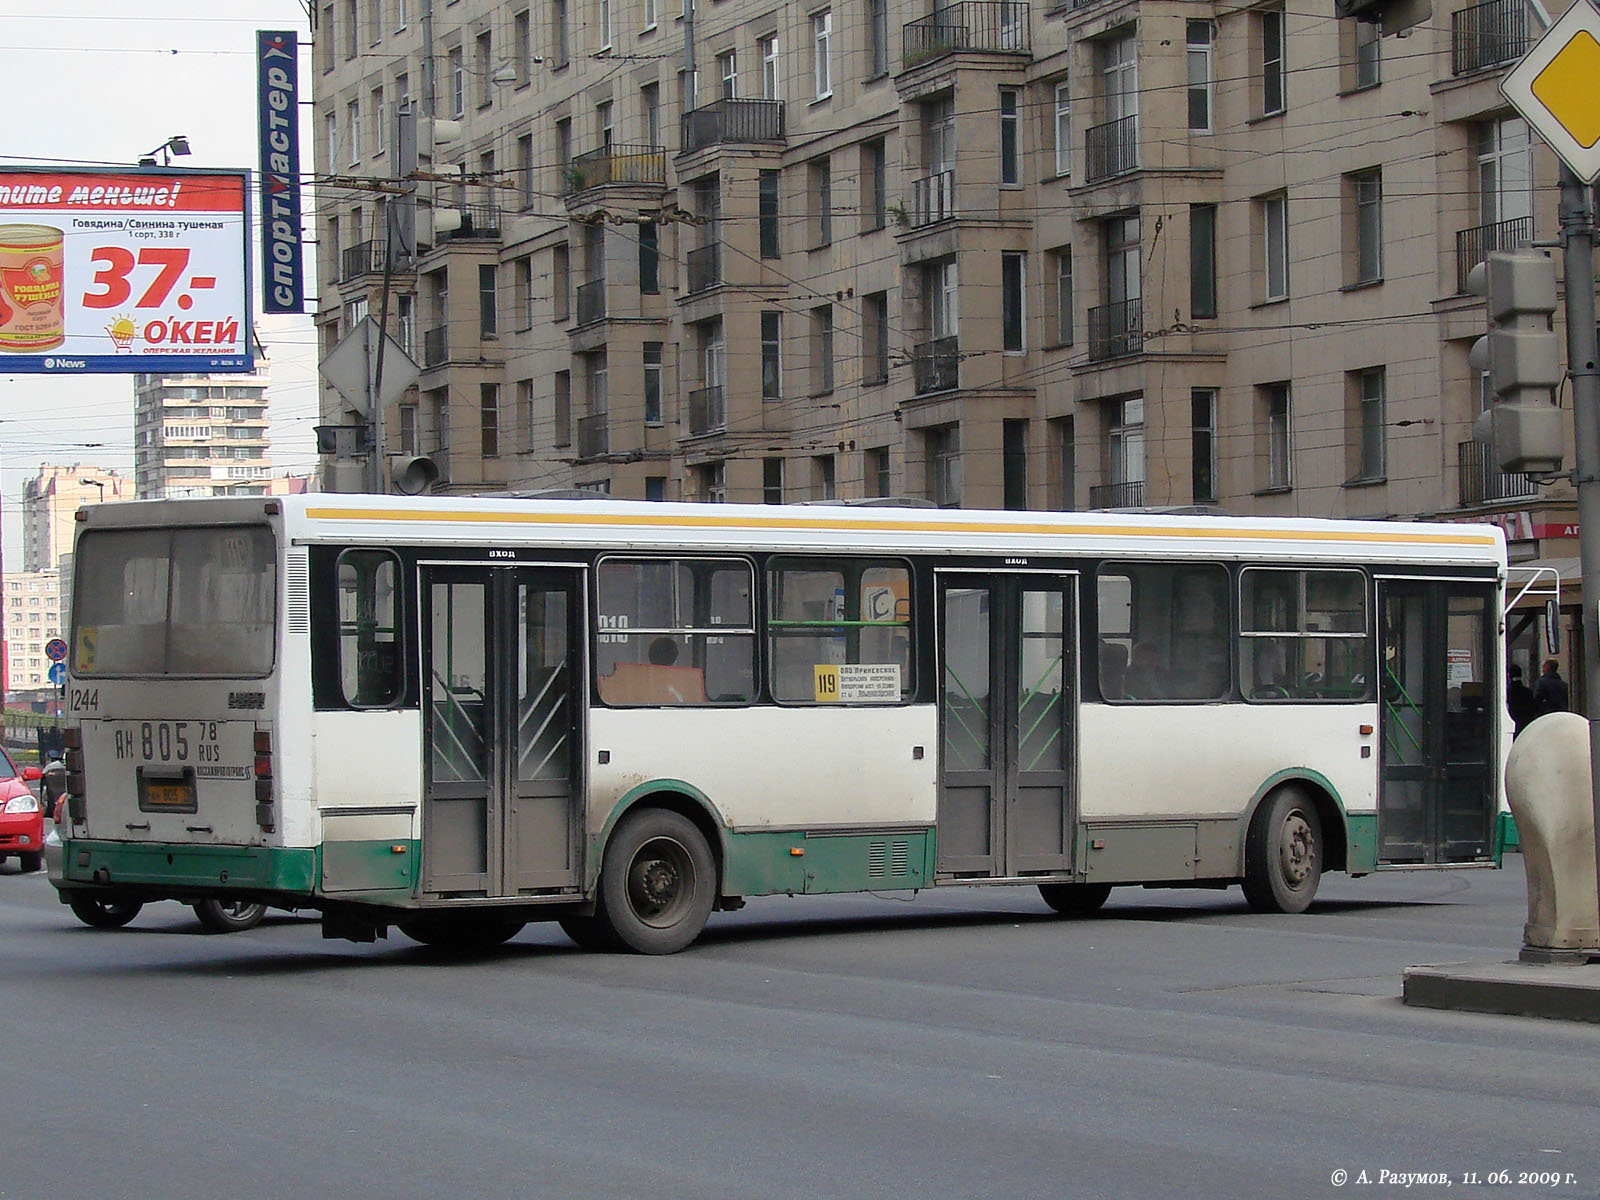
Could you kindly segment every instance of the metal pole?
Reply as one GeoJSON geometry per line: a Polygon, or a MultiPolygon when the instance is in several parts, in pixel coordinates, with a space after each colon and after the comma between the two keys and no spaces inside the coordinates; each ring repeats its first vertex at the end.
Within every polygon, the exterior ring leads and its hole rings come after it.
{"type": "Polygon", "coordinates": [[[1561,169],[1559,214],[1562,239],[1568,369],[1572,385],[1582,582],[1585,700],[1590,726],[1590,751],[1596,863],[1600,870],[1600,355],[1597,351],[1593,214],[1589,202],[1589,188],[1564,164],[1561,169]]]}

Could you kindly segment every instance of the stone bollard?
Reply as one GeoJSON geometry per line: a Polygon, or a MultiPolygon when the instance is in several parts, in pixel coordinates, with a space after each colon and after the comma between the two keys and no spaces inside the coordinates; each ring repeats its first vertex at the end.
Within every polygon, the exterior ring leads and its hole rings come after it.
{"type": "Polygon", "coordinates": [[[1528,725],[1513,744],[1505,768],[1506,792],[1516,823],[1525,863],[1528,893],[1528,916],[1521,959],[1529,962],[1581,961],[1600,947],[1600,914],[1597,910],[1597,886],[1588,720],[1578,714],[1563,712],[1546,715],[1528,725]]]}

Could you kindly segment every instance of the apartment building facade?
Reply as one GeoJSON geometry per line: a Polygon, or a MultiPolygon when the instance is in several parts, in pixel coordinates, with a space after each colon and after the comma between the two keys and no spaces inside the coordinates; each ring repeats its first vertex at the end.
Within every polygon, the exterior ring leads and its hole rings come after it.
{"type": "Polygon", "coordinates": [[[268,494],[271,489],[271,464],[268,454],[268,394],[271,373],[265,362],[251,374],[214,374],[135,375],[134,446],[134,487],[138,499],[268,494]]]}
{"type": "Polygon", "coordinates": [[[23,572],[34,572],[59,569],[63,556],[70,555],[76,528],[75,513],[83,505],[134,498],[133,481],[117,472],[97,466],[41,464],[37,474],[25,481],[22,500],[23,572]]]}
{"type": "MultiPolygon", "coordinates": [[[[1331,0],[1305,7],[1143,0],[897,2],[607,0],[317,0],[316,146],[319,192],[320,329],[325,353],[363,316],[380,314],[423,369],[418,385],[382,414],[383,456],[429,455],[446,491],[588,488],[621,497],[760,501],[912,495],[946,506],[1058,509],[1213,505],[1237,514],[1500,519],[1526,558],[1555,555],[1574,518],[1571,488],[1500,474],[1470,437],[1487,393],[1466,354],[1483,327],[1482,302],[1465,292],[1465,271],[1485,253],[1555,236],[1555,161],[1499,96],[1496,83],[1533,35],[1521,2],[1440,0],[1430,21],[1400,40],[1333,17],[1331,0]],[[396,113],[419,112],[423,155],[414,222],[395,220],[396,113]]],[[[325,390],[323,421],[358,421],[325,390]]]]}

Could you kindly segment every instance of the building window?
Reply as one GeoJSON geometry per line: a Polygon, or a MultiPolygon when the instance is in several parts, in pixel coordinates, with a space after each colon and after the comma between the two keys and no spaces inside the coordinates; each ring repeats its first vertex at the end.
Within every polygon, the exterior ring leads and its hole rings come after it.
{"type": "Polygon", "coordinates": [[[456,46],[448,51],[447,60],[451,91],[451,112],[453,117],[460,118],[464,116],[465,108],[465,72],[462,47],[456,46]]]}
{"type": "Polygon", "coordinates": [[[1264,490],[1288,490],[1292,485],[1291,420],[1290,385],[1285,382],[1263,385],[1258,390],[1258,436],[1261,452],[1260,457],[1266,466],[1267,474],[1264,490]]]}
{"type": "Polygon", "coordinates": [[[498,297],[497,266],[493,264],[480,264],[478,270],[478,285],[480,316],[480,334],[484,336],[495,336],[498,331],[498,297]]]}
{"type": "Polygon", "coordinates": [[[1019,117],[1019,92],[1013,88],[1002,88],[999,92],[999,132],[1000,182],[1005,185],[1018,184],[1020,176],[1019,117]]]}
{"type": "Polygon", "coordinates": [[[1261,115],[1270,115],[1283,112],[1286,106],[1285,93],[1285,12],[1281,9],[1269,9],[1255,14],[1255,28],[1258,44],[1261,115]]]}
{"type": "Polygon", "coordinates": [[[536,446],[535,437],[536,418],[535,411],[534,385],[531,379],[517,381],[517,418],[521,434],[521,447],[524,452],[533,452],[536,446]]]}
{"type": "Polygon", "coordinates": [[[1111,402],[1110,421],[1107,430],[1108,473],[1110,482],[1115,485],[1124,485],[1124,493],[1116,498],[1119,504],[1129,502],[1140,503],[1128,485],[1142,485],[1145,479],[1145,440],[1144,401],[1142,396],[1111,402]]]}
{"type": "Polygon", "coordinates": [[[640,102],[644,135],[646,145],[653,148],[662,146],[662,136],[659,91],[659,84],[652,83],[640,87],[640,102]]]}
{"type": "Polygon", "coordinates": [[[570,60],[570,39],[568,17],[567,0],[551,0],[551,10],[553,65],[557,69],[567,66],[570,60]]]}
{"type": "Polygon", "coordinates": [[[648,341],[643,344],[643,380],[644,420],[647,425],[659,425],[663,423],[662,386],[663,342],[648,341]]]}
{"type": "Polygon", "coordinates": [[[889,330],[888,295],[885,291],[864,296],[862,310],[862,347],[863,351],[862,382],[869,385],[887,383],[889,367],[888,344],[889,330]]]}
{"type": "Polygon", "coordinates": [[[836,496],[836,472],[835,457],[831,455],[821,455],[812,457],[812,498],[819,500],[833,500],[836,496]]]}
{"type": "Polygon", "coordinates": [[[1289,294],[1289,260],[1287,210],[1287,198],[1285,193],[1278,193],[1258,200],[1256,205],[1260,228],[1260,242],[1263,257],[1262,282],[1264,301],[1285,300],[1289,294]]]}
{"type": "Polygon", "coordinates": [[[553,384],[553,404],[554,446],[565,447],[571,445],[571,370],[562,370],[555,373],[553,384]]]}
{"type": "Polygon", "coordinates": [[[827,156],[812,161],[807,165],[808,183],[808,197],[811,207],[809,224],[812,237],[811,248],[816,249],[832,243],[831,164],[827,156]]]}
{"type": "Polygon", "coordinates": [[[865,453],[865,483],[870,490],[869,494],[875,497],[887,497],[891,495],[892,478],[891,474],[890,453],[887,447],[868,449],[865,453]]]}
{"type": "Polygon", "coordinates": [[[1027,435],[1029,422],[1025,419],[1007,419],[1002,422],[1002,504],[1005,509],[1016,511],[1025,510],[1029,507],[1027,499],[1027,435]]]}
{"type": "Polygon", "coordinates": [[[1532,216],[1533,160],[1529,129],[1522,117],[1509,117],[1476,125],[1474,139],[1476,157],[1480,223],[1488,225],[1532,216]]]}
{"type": "Polygon", "coordinates": [[[717,56],[717,60],[721,82],[721,98],[726,99],[733,99],[738,97],[737,78],[737,56],[735,51],[729,50],[717,56]]]}
{"type": "Polygon", "coordinates": [[[529,133],[517,137],[517,197],[519,208],[525,210],[532,207],[536,199],[535,191],[533,135],[529,133]]]}
{"type": "Polygon", "coordinates": [[[777,401],[782,399],[781,356],[781,312],[773,310],[763,310],[760,315],[761,329],[761,394],[764,401],[777,401]]]}
{"type": "Polygon", "coordinates": [[[1350,257],[1350,267],[1353,271],[1353,284],[1377,283],[1383,276],[1382,217],[1382,170],[1374,169],[1345,177],[1346,200],[1349,206],[1347,231],[1353,239],[1353,253],[1350,257]]]}
{"type": "Polygon", "coordinates": [[[1069,84],[1065,79],[1054,84],[1054,142],[1055,172],[1057,176],[1068,176],[1071,172],[1071,136],[1069,84]]]}
{"type": "Polygon", "coordinates": [[[1347,389],[1350,397],[1353,439],[1351,458],[1352,482],[1365,482],[1381,480],[1386,476],[1385,412],[1386,372],[1384,367],[1374,367],[1351,373],[1347,378],[1347,389]]]}
{"type": "Polygon", "coordinates": [[[638,226],[638,243],[640,290],[642,294],[660,294],[659,272],[659,226],[653,222],[647,222],[638,226]]]}
{"type": "Polygon", "coordinates": [[[960,506],[962,487],[962,475],[958,426],[948,426],[928,430],[925,436],[927,459],[927,496],[937,507],[952,508],[960,506]]]}
{"type": "Polygon", "coordinates": [[[1188,127],[1190,131],[1208,133],[1213,131],[1213,51],[1215,28],[1211,21],[1190,19],[1187,26],[1188,127]]]}
{"type": "Polygon", "coordinates": [[[1052,485],[1052,507],[1061,511],[1076,510],[1076,444],[1074,419],[1070,416],[1050,421],[1053,466],[1052,485]]]}
{"type": "Polygon", "coordinates": [[[480,383],[480,426],[482,455],[486,458],[498,457],[499,453],[499,427],[500,423],[498,398],[499,385],[495,383],[480,383]]]}
{"type": "Polygon", "coordinates": [[[1070,246],[1063,246],[1051,252],[1050,257],[1054,265],[1052,294],[1053,320],[1052,324],[1053,344],[1059,346],[1071,346],[1074,340],[1073,283],[1072,251],[1070,246]]]}
{"type": "Polygon", "coordinates": [[[1191,390],[1191,446],[1192,496],[1194,504],[1211,504],[1217,501],[1216,474],[1216,415],[1218,393],[1216,389],[1200,388],[1191,390]]]}
{"type": "Polygon", "coordinates": [[[1347,90],[1361,90],[1377,86],[1381,81],[1381,26],[1376,22],[1358,21],[1340,22],[1342,39],[1348,36],[1349,48],[1346,56],[1347,90]]]}
{"type": "Polygon", "coordinates": [[[764,259],[778,259],[781,255],[779,219],[780,170],[760,170],[758,181],[759,256],[764,259]]]}
{"type": "Polygon", "coordinates": [[[658,0],[643,0],[643,20],[642,29],[647,31],[655,28],[658,23],[658,0]]]}
{"type": "Polygon", "coordinates": [[[1001,253],[1002,277],[1002,350],[1011,353],[1022,353],[1025,349],[1025,331],[1026,319],[1025,304],[1026,270],[1025,254],[1020,253],[1001,253]]]}
{"type": "Polygon", "coordinates": [[[811,310],[811,372],[813,396],[831,393],[834,389],[834,337],[833,310],[831,305],[822,305],[811,310]]]}
{"type": "Polygon", "coordinates": [[[777,33],[773,33],[758,39],[758,50],[761,64],[762,98],[772,100],[780,99],[780,83],[777,33]]]}
{"type": "Polygon", "coordinates": [[[861,231],[868,232],[883,229],[887,222],[887,190],[885,141],[880,138],[862,144],[860,150],[860,195],[861,231]]]}
{"type": "Polygon", "coordinates": [[[598,20],[598,27],[601,51],[609,50],[613,43],[610,0],[597,0],[598,20]]]}
{"type": "Polygon", "coordinates": [[[1216,318],[1217,312],[1217,206],[1209,204],[1190,206],[1190,314],[1192,318],[1216,318]]]}
{"type": "Polygon", "coordinates": [[[567,244],[563,243],[552,248],[552,315],[554,320],[564,322],[569,318],[571,281],[570,256],[567,244]]]}
{"type": "Polygon", "coordinates": [[[372,114],[371,137],[372,144],[371,155],[378,156],[385,154],[385,141],[387,126],[387,112],[384,89],[379,87],[372,89],[370,96],[370,106],[372,114]]]}
{"type": "Polygon", "coordinates": [[[348,162],[353,167],[359,163],[362,147],[360,132],[360,114],[358,101],[352,100],[346,105],[347,119],[347,136],[349,157],[348,162]]]}
{"type": "Polygon", "coordinates": [[[783,489],[784,459],[777,457],[768,457],[763,459],[763,504],[775,505],[783,503],[783,489]]]}
{"type": "Polygon", "coordinates": [[[475,41],[475,72],[477,76],[478,97],[477,102],[479,108],[488,107],[492,101],[493,85],[490,78],[493,70],[492,51],[492,36],[490,32],[485,32],[478,35],[475,41]]]}
{"type": "Polygon", "coordinates": [[[817,100],[825,99],[832,94],[831,50],[832,23],[830,10],[825,9],[811,15],[814,94],[817,100]]]}
{"type": "Polygon", "coordinates": [[[526,9],[515,13],[513,20],[513,40],[514,68],[516,75],[516,87],[524,86],[530,82],[533,57],[530,13],[526,9]]]}

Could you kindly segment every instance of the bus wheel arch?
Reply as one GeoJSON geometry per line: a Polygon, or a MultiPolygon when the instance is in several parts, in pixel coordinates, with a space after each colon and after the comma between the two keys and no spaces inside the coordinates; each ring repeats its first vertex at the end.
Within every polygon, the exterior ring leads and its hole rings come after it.
{"type": "Polygon", "coordinates": [[[1312,782],[1293,778],[1270,787],[1254,807],[1244,840],[1242,885],[1247,902],[1258,912],[1303,913],[1313,901],[1323,872],[1330,869],[1343,869],[1343,817],[1329,793],[1312,782]]]}
{"type": "Polygon", "coordinates": [[[643,954],[670,954],[685,948],[698,938],[718,899],[720,870],[712,841],[696,821],[677,809],[651,804],[633,805],[618,821],[603,851],[594,918],[602,941],[617,948],[643,954]]]}

